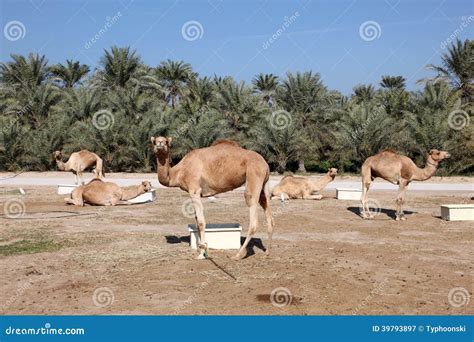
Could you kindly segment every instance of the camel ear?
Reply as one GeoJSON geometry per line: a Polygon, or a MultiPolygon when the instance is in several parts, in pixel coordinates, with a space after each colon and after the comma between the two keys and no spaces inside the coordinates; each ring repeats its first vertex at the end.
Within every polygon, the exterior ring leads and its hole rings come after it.
{"type": "Polygon", "coordinates": [[[435,154],[439,154],[439,150],[435,149],[431,149],[429,152],[430,155],[435,154]]]}
{"type": "Polygon", "coordinates": [[[167,137],[166,139],[169,145],[171,146],[172,138],[173,137],[167,137]]]}
{"type": "Polygon", "coordinates": [[[153,135],[150,139],[151,143],[154,144],[155,138],[153,135]]]}

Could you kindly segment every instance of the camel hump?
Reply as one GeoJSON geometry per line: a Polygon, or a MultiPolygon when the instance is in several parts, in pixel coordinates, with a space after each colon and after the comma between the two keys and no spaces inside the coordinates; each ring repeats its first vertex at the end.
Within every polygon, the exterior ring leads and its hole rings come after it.
{"type": "Polygon", "coordinates": [[[239,147],[239,144],[232,140],[228,140],[222,139],[214,142],[211,146],[214,146],[224,144],[230,145],[234,146],[239,147]]]}
{"type": "Polygon", "coordinates": [[[394,149],[388,148],[389,149],[385,149],[380,152],[381,153],[386,153],[397,154],[397,153],[394,149]]]}
{"type": "Polygon", "coordinates": [[[98,178],[94,178],[87,184],[92,184],[94,182],[104,182],[100,179],[98,178]]]}
{"type": "Polygon", "coordinates": [[[283,177],[282,180],[289,178],[293,178],[295,176],[293,175],[287,175],[283,177]]]}

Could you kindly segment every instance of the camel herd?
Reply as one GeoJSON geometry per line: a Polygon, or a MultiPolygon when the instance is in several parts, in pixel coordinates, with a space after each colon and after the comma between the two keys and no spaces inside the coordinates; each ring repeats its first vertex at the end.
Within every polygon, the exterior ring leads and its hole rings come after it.
{"type": "MultiPolygon", "coordinates": [[[[228,140],[220,140],[208,147],[193,150],[186,154],[177,165],[172,166],[171,149],[172,137],[151,137],[152,148],[156,158],[158,179],[161,184],[168,187],[177,187],[189,193],[193,203],[199,235],[197,259],[205,259],[207,254],[207,244],[205,240],[205,231],[206,223],[201,197],[208,197],[233,190],[245,184],[244,198],[249,210],[249,227],[246,239],[234,258],[241,259],[246,255],[246,247],[258,228],[258,205],[262,207],[266,217],[268,229],[268,242],[265,254],[269,255],[274,224],[270,203],[270,199],[300,199],[319,200],[323,196],[319,192],[336,177],[338,170],[332,167],[325,176],[315,181],[305,177],[285,176],[271,192],[269,188],[269,166],[263,157],[256,152],[242,148],[235,142],[228,140]]],[[[65,203],[82,206],[86,204],[112,206],[133,198],[151,190],[151,184],[146,181],[135,187],[122,188],[111,182],[102,181],[104,175],[102,159],[94,153],[83,150],[72,154],[65,164],[62,160],[62,152],[56,151],[53,155],[59,170],[73,172],[78,184],[78,177],[82,184],[73,191],[70,198],[65,199],[65,203]],[[82,172],[93,167],[94,179],[87,184],[82,183],[82,172]]],[[[368,205],[368,191],[372,182],[377,176],[399,186],[396,202],[396,220],[406,220],[402,208],[407,187],[410,182],[427,180],[434,175],[440,162],[450,156],[448,152],[434,149],[429,152],[425,168],[418,168],[412,160],[391,150],[385,150],[372,157],[367,158],[362,167],[362,218],[367,219],[372,218],[368,205]]]]}

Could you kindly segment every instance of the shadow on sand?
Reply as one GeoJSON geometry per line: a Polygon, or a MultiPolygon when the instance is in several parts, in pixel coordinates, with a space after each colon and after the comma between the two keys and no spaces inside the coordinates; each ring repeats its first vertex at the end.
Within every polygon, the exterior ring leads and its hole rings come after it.
{"type": "MultiPolygon", "coordinates": [[[[263,245],[263,241],[259,238],[251,238],[248,245],[246,249],[247,251],[245,258],[255,254],[254,248],[257,248],[263,251],[266,251],[266,249],[263,245]]],[[[168,244],[172,244],[185,243],[190,244],[190,237],[189,235],[181,236],[172,235],[168,235],[166,236],[165,237],[166,241],[168,244]]],[[[245,237],[241,237],[241,245],[245,242],[245,237]]]]}
{"type": "MultiPolygon", "coordinates": [[[[397,218],[396,217],[396,210],[392,209],[387,209],[381,208],[380,211],[380,213],[384,214],[393,219],[397,218]]],[[[360,207],[348,207],[347,210],[355,214],[360,217],[360,207]]],[[[412,211],[404,210],[404,213],[406,216],[411,215],[417,213],[417,212],[412,211]]]]}

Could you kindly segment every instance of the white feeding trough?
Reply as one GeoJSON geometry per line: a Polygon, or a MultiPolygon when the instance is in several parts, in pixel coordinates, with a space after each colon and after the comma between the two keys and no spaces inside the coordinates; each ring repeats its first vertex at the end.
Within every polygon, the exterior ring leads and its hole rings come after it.
{"type": "Polygon", "coordinates": [[[448,204],[446,205],[441,205],[441,217],[448,221],[470,221],[474,220],[474,204],[448,204]]]}
{"type": "MultiPolygon", "coordinates": [[[[208,244],[208,248],[215,249],[239,249],[241,246],[241,235],[242,227],[237,223],[231,223],[227,224],[206,224],[205,237],[206,243],[208,244]]],[[[188,230],[190,233],[190,244],[192,249],[197,249],[198,231],[195,224],[188,224],[188,230]]]]}
{"type": "Polygon", "coordinates": [[[61,195],[65,194],[69,194],[79,185],[69,184],[58,184],[57,193],[57,194],[61,195]]]}
{"type": "Polygon", "coordinates": [[[155,201],[156,197],[156,191],[155,189],[151,189],[151,190],[136,197],[127,201],[128,203],[135,204],[151,202],[155,201]]]}
{"type": "Polygon", "coordinates": [[[358,189],[352,188],[337,188],[336,191],[336,198],[340,200],[357,200],[359,201],[361,199],[362,191],[358,189]]]}

